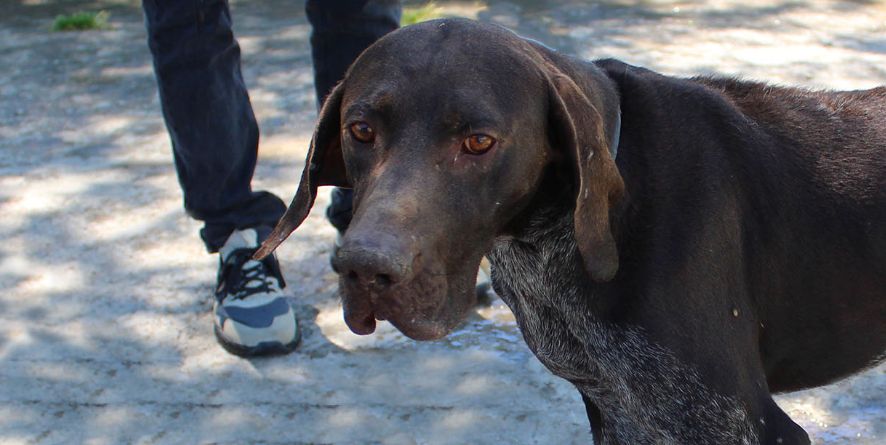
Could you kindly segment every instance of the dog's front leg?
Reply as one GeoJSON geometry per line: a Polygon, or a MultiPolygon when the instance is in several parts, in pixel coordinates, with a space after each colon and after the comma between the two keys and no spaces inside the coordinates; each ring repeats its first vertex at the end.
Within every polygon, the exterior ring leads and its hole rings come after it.
{"type": "Polygon", "coordinates": [[[582,400],[585,405],[586,410],[591,429],[594,444],[599,445],[603,443],[603,421],[602,414],[598,406],[591,401],[584,393],[581,392],[582,400]]]}

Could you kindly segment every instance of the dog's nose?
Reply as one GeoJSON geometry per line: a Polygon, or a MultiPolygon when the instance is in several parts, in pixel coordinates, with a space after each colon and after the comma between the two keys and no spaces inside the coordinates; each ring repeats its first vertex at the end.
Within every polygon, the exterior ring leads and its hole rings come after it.
{"type": "Polygon", "coordinates": [[[333,269],[342,277],[352,283],[364,287],[369,287],[381,290],[387,289],[397,283],[407,280],[411,274],[413,261],[415,257],[409,250],[397,245],[399,243],[383,243],[379,238],[358,240],[346,238],[334,256],[332,263],[333,269]]]}

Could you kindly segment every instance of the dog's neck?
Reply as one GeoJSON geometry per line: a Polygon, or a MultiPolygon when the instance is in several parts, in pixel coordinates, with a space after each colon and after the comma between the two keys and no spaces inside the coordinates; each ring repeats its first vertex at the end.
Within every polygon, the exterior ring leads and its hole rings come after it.
{"type": "MultiPolygon", "coordinates": [[[[574,193],[565,188],[564,178],[549,174],[540,186],[535,198],[524,213],[517,217],[510,226],[506,234],[497,238],[489,257],[494,266],[498,257],[510,265],[516,262],[520,262],[519,268],[538,276],[531,279],[550,284],[550,280],[541,279],[540,275],[556,271],[557,276],[575,282],[585,282],[588,290],[594,287],[586,273],[575,241],[573,212],[575,204],[574,193]],[[568,270],[568,276],[564,276],[568,270]]],[[[533,293],[536,297],[544,298],[549,294],[557,293],[557,289],[541,289],[536,287],[533,293]]]]}
{"type": "MultiPolygon", "coordinates": [[[[504,234],[497,238],[488,257],[504,283],[525,287],[514,291],[553,306],[578,305],[585,313],[605,320],[618,302],[617,294],[619,286],[617,282],[601,283],[594,282],[587,273],[575,240],[574,225],[575,192],[571,176],[556,174],[563,169],[552,165],[538,189],[532,202],[523,213],[513,220],[504,234]],[[522,271],[517,277],[514,270],[522,271]]],[[[616,208],[611,209],[611,225],[618,246],[622,244],[623,226],[627,221],[627,195],[616,208]]]]}

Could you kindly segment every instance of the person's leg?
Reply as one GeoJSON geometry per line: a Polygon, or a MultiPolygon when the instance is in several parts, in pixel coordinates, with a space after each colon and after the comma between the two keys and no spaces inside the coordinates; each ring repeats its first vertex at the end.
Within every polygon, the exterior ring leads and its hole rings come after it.
{"type": "MultiPolygon", "coordinates": [[[[319,105],[333,87],[343,78],[346,70],[362,51],[382,36],[398,28],[402,9],[399,0],[307,0],[306,11],[313,28],[311,43],[317,99],[319,105]]],[[[337,188],[332,191],[330,205],[327,209],[327,216],[331,224],[340,232],[344,232],[351,220],[352,198],[351,190],[337,188]]]]}
{"type": "Polygon", "coordinates": [[[284,202],[270,193],[252,191],[250,184],[257,157],[258,129],[240,70],[240,50],[231,30],[231,17],[226,0],[143,0],[150,47],[165,121],[172,141],[175,165],[183,192],[185,208],[189,215],[204,222],[201,236],[209,252],[220,252],[220,268],[214,308],[216,336],[226,349],[241,356],[289,352],[298,342],[298,330],[293,312],[280,290],[285,284],[276,259],[270,256],[261,262],[251,260],[251,254],[285,210],[284,202]]]}
{"type": "Polygon", "coordinates": [[[253,192],[250,185],[256,162],[259,132],[240,69],[240,49],[231,30],[231,17],[226,0],[144,0],[149,45],[152,53],[163,113],[172,142],[175,164],[184,196],[185,210],[193,217],[205,223],[201,236],[210,252],[218,251],[234,229],[261,226],[273,226],[285,210],[285,205],[278,197],[266,192],[253,192]]]}

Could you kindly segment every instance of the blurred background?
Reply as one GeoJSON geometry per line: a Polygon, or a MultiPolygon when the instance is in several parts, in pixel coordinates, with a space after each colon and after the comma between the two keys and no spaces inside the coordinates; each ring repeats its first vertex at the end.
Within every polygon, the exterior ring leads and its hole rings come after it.
{"type": "MultiPolygon", "coordinates": [[[[165,127],[162,121],[139,1],[0,0],[0,241],[0,444],[245,443],[425,444],[591,443],[584,411],[577,393],[565,382],[551,376],[526,349],[507,308],[499,300],[472,315],[464,327],[440,342],[415,343],[384,324],[374,336],[356,337],[345,328],[328,259],[335,233],[322,214],[329,193],[323,192],[311,216],[278,253],[305,336],[299,351],[281,358],[246,360],[226,354],[212,337],[210,311],[217,259],[206,254],[196,235],[200,225],[184,214],[165,127]]],[[[590,59],[613,57],[671,75],[722,74],[816,88],[857,89],[886,84],[886,3],[879,1],[658,1],[405,1],[405,24],[442,16],[461,16],[498,23],[562,51],[590,59]]],[[[254,187],[271,190],[288,201],[294,191],[316,114],[307,24],[302,0],[243,0],[231,2],[235,31],[243,51],[243,71],[263,136],[254,187]]],[[[881,366],[836,385],[777,397],[779,404],[821,444],[886,444],[886,367],[881,366]]]]}

